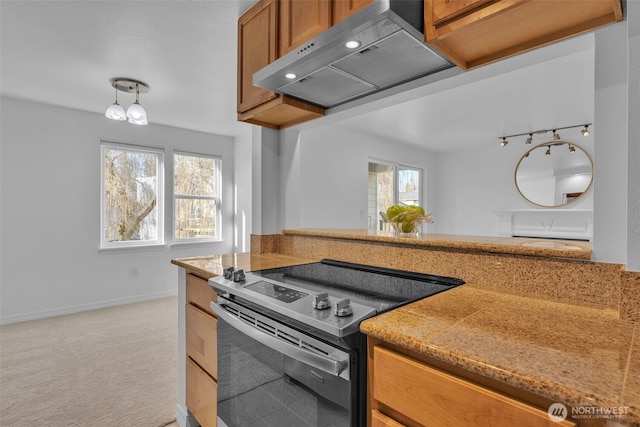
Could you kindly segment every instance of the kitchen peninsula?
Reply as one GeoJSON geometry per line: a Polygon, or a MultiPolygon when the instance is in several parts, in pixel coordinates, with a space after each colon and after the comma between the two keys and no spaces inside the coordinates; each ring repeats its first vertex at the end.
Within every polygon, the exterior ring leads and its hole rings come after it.
{"type": "MultiPolygon", "coordinates": [[[[376,356],[392,354],[489,392],[543,416],[552,403],[561,403],[571,410],[584,411],[566,419],[580,426],[605,425],[605,419],[583,413],[590,408],[615,408],[620,411],[612,420],[624,424],[640,423],[640,334],[638,327],[640,300],[633,292],[640,281],[639,273],[625,272],[623,265],[591,262],[589,244],[535,239],[475,238],[436,236],[398,238],[390,234],[371,234],[363,230],[323,230],[295,229],[276,235],[252,235],[251,253],[207,256],[172,260],[180,268],[180,301],[184,304],[184,275],[191,273],[204,279],[221,274],[223,268],[231,266],[248,270],[315,261],[324,258],[458,277],[467,281],[465,285],[362,322],[361,330],[369,336],[370,376],[370,404],[376,422],[401,422],[406,425],[417,425],[413,414],[404,414],[372,389],[376,381],[376,356]]],[[[469,411],[460,411],[459,425],[469,425],[463,414],[469,411]]],[[[184,320],[181,316],[181,334],[183,338],[184,320]]]]}

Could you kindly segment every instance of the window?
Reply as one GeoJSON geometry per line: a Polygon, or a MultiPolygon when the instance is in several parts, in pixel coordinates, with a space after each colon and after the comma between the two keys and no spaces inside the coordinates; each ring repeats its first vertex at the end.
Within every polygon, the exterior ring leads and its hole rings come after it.
{"type": "Polygon", "coordinates": [[[421,189],[422,175],[421,169],[391,163],[376,161],[370,161],[368,169],[368,213],[369,221],[368,228],[372,230],[379,230],[383,229],[383,225],[379,212],[386,212],[387,208],[395,204],[406,205],[422,205],[421,189]]]}
{"type": "Polygon", "coordinates": [[[101,248],[150,245],[163,243],[163,151],[157,148],[127,145],[102,141],[101,148],[101,248]]]}
{"type": "Polygon", "coordinates": [[[173,235],[175,240],[192,241],[203,239],[210,240],[220,240],[220,219],[221,169],[221,159],[213,156],[174,152],[174,231],[173,235]]]}

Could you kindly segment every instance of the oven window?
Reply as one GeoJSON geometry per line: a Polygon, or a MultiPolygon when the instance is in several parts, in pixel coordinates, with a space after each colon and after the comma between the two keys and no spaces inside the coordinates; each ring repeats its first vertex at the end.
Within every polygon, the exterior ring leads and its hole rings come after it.
{"type": "Polygon", "coordinates": [[[231,427],[268,426],[280,427],[285,426],[305,426],[348,427],[353,425],[350,415],[350,382],[321,372],[316,372],[307,365],[292,359],[262,344],[237,330],[221,319],[218,319],[218,409],[219,425],[231,427]]]}

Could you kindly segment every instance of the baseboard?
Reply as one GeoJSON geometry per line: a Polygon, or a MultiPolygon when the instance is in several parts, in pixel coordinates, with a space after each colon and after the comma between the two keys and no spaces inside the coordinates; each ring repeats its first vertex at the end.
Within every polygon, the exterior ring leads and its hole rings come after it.
{"type": "Polygon", "coordinates": [[[45,318],[69,314],[127,304],[168,297],[177,295],[177,290],[173,290],[155,293],[115,299],[59,308],[12,315],[4,316],[0,316],[0,325],[40,319],[45,318]]]}
{"type": "Polygon", "coordinates": [[[178,403],[176,411],[176,421],[180,427],[199,427],[200,425],[190,412],[179,404],[178,403]]]}

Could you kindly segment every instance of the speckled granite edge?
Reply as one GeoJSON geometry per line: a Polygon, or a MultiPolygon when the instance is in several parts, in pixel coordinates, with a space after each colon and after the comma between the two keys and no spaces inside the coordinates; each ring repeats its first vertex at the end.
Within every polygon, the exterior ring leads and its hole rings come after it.
{"type": "Polygon", "coordinates": [[[373,233],[366,230],[356,229],[284,229],[283,235],[322,237],[341,239],[388,243],[400,245],[407,245],[428,247],[434,249],[440,249],[468,251],[479,251],[487,253],[496,253],[556,258],[562,258],[590,260],[592,255],[591,244],[587,242],[576,242],[556,240],[552,242],[548,240],[531,238],[493,237],[443,235],[435,234],[422,234],[417,237],[398,237],[389,232],[383,232],[373,233]],[[556,247],[535,246],[554,243],[556,247]]]}

